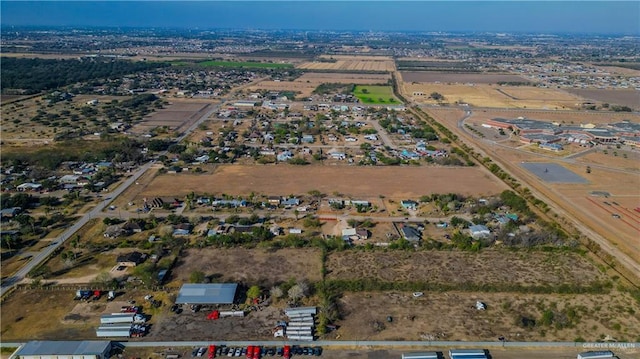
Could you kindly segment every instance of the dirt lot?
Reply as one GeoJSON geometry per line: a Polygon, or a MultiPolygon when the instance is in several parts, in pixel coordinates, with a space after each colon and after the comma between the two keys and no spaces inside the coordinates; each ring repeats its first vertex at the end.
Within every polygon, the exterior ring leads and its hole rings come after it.
{"type": "Polygon", "coordinates": [[[575,253],[512,252],[505,250],[485,250],[479,253],[469,253],[453,251],[389,252],[358,252],[352,251],[333,253],[328,256],[327,266],[329,279],[351,279],[364,278],[385,281],[427,281],[431,283],[449,284],[458,284],[462,283],[535,286],[567,284],[588,284],[594,281],[607,279],[591,262],[575,253]]]}
{"type": "Polygon", "coordinates": [[[368,56],[341,56],[338,55],[334,56],[321,56],[327,59],[331,58],[335,60],[335,62],[306,62],[298,65],[298,68],[316,70],[331,70],[354,71],[386,71],[391,72],[395,70],[395,65],[394,60],[388,57],[368,56]]]}
{"type": "Polygon", "coordinates": [[[584,98],[602,103],[616,104],[630,107],[636,109],[640,108],[640,91],[621,89],[568,89],[567,91],[578,95],[584,98]]]}
{"type": "MultiPolygon", "coordinates": [[[[489,110],[475,110],[473,116],[470,120],[478,121],[495,118],[502,118],[513,119],[521,116],[526,118],[544,121],[552,121],[567,125],[594,124],[605,124],[628,120],[632,122],[640,122],[640,115],[634,113],[598,112],[588,111],[590,112],[576,111],[547,111],[543,110],[539,111],[526,109],[493,109],[489,110]]],[[[453,110],[447,109],[430,109],[430,112],[445,114],[453,110]]],[[[450,123],[452,120],[447,117],[446,121],[450,123]]],[[[462,114],[456,118],[461,118],[462,114]]],[[[463,112],[459,111],[460,115],[463,112]]]]}
{"type": "Polygon", "coordinates": [[[157,127],[166,126],[171,130],[178,132],[187,128],[205,114],[210,108],[213,102],[206,103],[198,102],[193,102],[173,101],[163,109],[153,113],[134,126],[129,132],[141,134],[147,133],[151,130],[157,127]]]}
{"type": "MultiPolygon", "coordinates": [[[[591,164],[594,170],[587,177],[589,184],[550,184],[544,182],[517,164],[522,162],[555,161],[575,173],[584,174],[586,165],[590,164],[585,158],[569,159],[555,159],[531,152],[518,151],[498,146],[490,146],[486,143],[472,138],[465,132],[461,132],[457,124],[463,113],[459,110],[435,110],[429,109],[429,113],[463,138],[474,143],[485,152],[505,163],[510,164],[508,169],[526,183],[552,200],[552,202],[575,217],[575,225],[593,230],[613,244],[612,250],[619,250],[637,262],[640,257],[640,247],[639,224],[626,217],[621,218],[632,224],[626,224],[589,200],[591,191],[605,191],[611,194],[610,201],[620,201],[629,209],[635,208],[640,200],[640,178],[636,170],[624,170],[623,159],[618,159],[613,156],[611,162],[604,168],[596,163],[591,164]]],[[[475,112],[471,119],[484,119],[498,117],[516,118],[517,116],[576,124],[591,123],[608,123],[623,120],[640,121],[639,116],[634,114],[565,112],[513,110],[475,112]]]]}
{"type": "Polygon", "coordinates": [[[258,83],[247,88],[247,92],[251,92],[260,90],[279,91],[290,91],[299,92],[298,97],[309,97],[318,86],[323,83],[365,84],[385,84],[391,77],[386,74],[371,74],[349,73],[306,73],[292,81],[276,81],[266,80],[258,83]]]}
{"type": "Polygon", "coordinates": [[[452,83],[463,83],[486,84],[496,84],[499,82],[528,82],[528,80],[517,75],[507,74],[494,74],[472,73],[450,73],[428,72],[418,72],[402,71],[401,75],[404,82],[429,82],[452,83]]]}
{"type": "Polygon", "coordinates": [[[297,280],[305,279],[311,282],[320,280],[321,268],[321,258],[319,249],[287,249],[273,250],[234,248],[228,249],[206,248],[204,249],[191,249],[184,252],[178,264],[172,271],[170,286],[176,286],[189,281],[189,276],[192,271],[199,270],[218,281],[226,282],[233,281],[254,284],[258,283],[263,286],[268,287],[284,282],[293,277],[297,280]]]}
{"type": "Polygon", "coordinates": [[[319,166],[270,165],[260,166],[224,165],[216,167],[212,174],[170,174],[157,176],[138,196],[137,201],[146,198],[185,195],[190,192],[244,195],[251,193],[274,195],[303,194],[315,189],[326,194],[337,192],[349,196],[369,198],[381,195],[394,198],[415,197],[427,194],[451,192],[476,196],[496,194],[506,189],[505,185],[494,179],[493,175],[478,167],[374,167],[319,166]]]}
{"type": "Polygon", "coordinates": [[[584,100],[572,94],[557,89],[546,89],[524,86],[501,86],[482,83],[476,84],[466,84],[456,83],[452,84],[440,83],[418,83],[404,82],[403,87],[403,93],[418,103],[437,104],[435,100],[429,99],[430,93],[437,92],[444,96],[444,103],[466,103],[472,106],[483,107],[515,108],[532,109],[574,109],[584,100]],[[416,91],[426,94],[421,96],[413,96],[416,91]]]}
{"type": "Polygon", "coordinates": [[[396,292],[362,293],[346,293],[340,300],[340,307],[345,319],[339,322],[340,328],[332,337],[339,335],[341,340],[495,340],[502,335],[509,341],[572,341],[580,337],[588,341],[595,341],[609,335],[620,341],[637,341],[640,336],[640,304],[627,293],[615,292],[609,295],[546,295],[502,293],[466,293],[462,292],[428,293],[416,299],[410,293],[396,292]],[[567,327],[556,328],[556,323],[545,325],[540,320],[545,309],[553,311],[558,319],[566,320],[566,313],[570,313],[567,327]],[[534,328],[526,328],[520,325],[522,316],[536,320],[534,328]],[[476,300],[482,300],[487,306],[487,311],[478,311],[475,307],[476,300]],[[386,316],[391,316],[393,320],[390,324],[386,316]]]}

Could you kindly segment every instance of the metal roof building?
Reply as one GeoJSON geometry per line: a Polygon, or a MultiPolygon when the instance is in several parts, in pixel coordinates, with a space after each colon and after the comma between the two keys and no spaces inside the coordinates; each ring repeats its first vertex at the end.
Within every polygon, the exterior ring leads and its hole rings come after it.
{"type": "Polygon", "coordinates": [[[180,290],[175,304],[233,304],[237,288],[237,283],[213,283],[211,284],[184,284],[180,290]]]}
{"type": "Polygon", "coordinates": [[[17,356],[22,359],[41,359],[46,357],[48,359],[103,359],[108,358],[111,348],[111,341],[30,341],[18,350],[17,356]]]}

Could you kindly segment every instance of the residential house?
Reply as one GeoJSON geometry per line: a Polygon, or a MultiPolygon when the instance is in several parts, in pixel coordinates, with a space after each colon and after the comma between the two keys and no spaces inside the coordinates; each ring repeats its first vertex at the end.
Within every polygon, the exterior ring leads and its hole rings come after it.
{"type": "Polygon", "coordinates": [[[420,230],[419,232],[417,228],[404,224],[400,229],[402,236],[407,240],[412,242],[416,242],[420,241],[421,237],[421,235],[420,230]]]}
{"type": "Polygon", "coordinates": [[[304,143],[313,143],[314,141],[314,139],[313,135],[303,135],[301,141],[304,143]]]}
{"type": "Polygon", "coordinates": [[[268,203],[271,205],[279,206],[281,202],[281,197],[277,196],[269,196],[267,199],[268,203]]]}
{"type": "Polygon", "coordinates": [[[287,207],[297,206],[300,204],[300,200],[298,198],[294,197],[290,198],[287,198],[282,200],[280,204],[287,207]]]}
{"type": "Polygon", "coordinates": [[[30,183],[26,182],[28,183],[23,183],[19,185],[16,187],[18,191],[38,191],[42,189],[42,185],[37,183],[30,183]]]}
{"type": "Polygon", "coordinates": [[[289,234],[300,234],[302,233],[302,229],[298,228],[289,228],[289,234]]]}
{"type": "Polygon", "coordinates": [[[22,211],[22,207],[13,207],[11,208],[4,208],[0,210],[0,218],[2,219],[9,218],[7,219],[13,218],[17,215],[22,211]]]}
{"type": "Polygon", "coordinates": [[[191,228],[191,224],[189,223],[181,223],[174,226],[173,236],[185,236],[190,234],[191,228]]]}
{"type": "Polygon", "coordinates": [[[108,226],[103,234],[104,238],[115,238],[126,235],[130,234],[130,232],[129,232],[123,228],[122,229],[122,225],[112,225],[108,226]]]}
{"type": "Polygon", "coordinates": [[[402,200],[401,202],[401,206],[406,209],[411,210],[416,210],[418,205],[418,202],[411,200],[402,200]]]}
{"type": "Polygon", "coordinates": [[[476,239],[489,237],[491,233],[489,229],[486,226],[482,225],[473,225],[469,227],[469,231],[471,236],[476,239]]]}
{"type": "Polygon", "coordinates": [[[138,265],[143,262],[146,258],[147,255],[136,251],[135,252],[131,252],[117,257],[117,261],[119,266],[134,267],[138,265]]]}

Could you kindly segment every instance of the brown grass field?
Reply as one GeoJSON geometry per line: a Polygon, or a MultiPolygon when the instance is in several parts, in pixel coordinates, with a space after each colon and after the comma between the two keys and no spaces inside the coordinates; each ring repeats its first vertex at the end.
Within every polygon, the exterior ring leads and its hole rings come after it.
{"type": "MultiPolygon", "coordinates": [[[[462,116],[462,110],[428,109],[431,115],[459,135],[467,142],[472,142],[486,153],[499,162],[529,186],[548,197],[553,203],[569,213],[575,218],[578,228],[583,226],[592,230],[608,240],[618,250],[624,253],[637,263],[640,258],[640,223],[633,219],[636,213],[633,209],[640,204],[640,173],[635,170],[624,170],[629,165],[629,159],[617,158],[611,154],[615,150],[609,150],[611,159],[603,168],[601,164],[588,162],[589,157],[566,160],[528,151],[515,151],[513,148],[491,145],[483,141],[479,141],[457,127],[457,122],[462,116]],[[543,182],[537,177],[520,166],[520,162],[555,162],[586,178],[589,182],[585,184],[555,184],[543,182]],[[612,214],[619,211],[606,205],[598,206],[588,199],[598,202],[606,201],[619,203],[633,212],[621,212],[622,219],[613,218],[612,214]],[[611,194],[609,200],[590,196],[591,191],[605,191],[611,194]],[[587,175],[584,168],[591,163],[593,168],[592,173],[587,175]]],[[[537,119],[578,123],[608,123],[626,119],[638,122],[638,115],[602,112],[594,113],[539,111],[487,111],[474,112],[471,119],[478,120],[499,117],[513,118],[519,116],[537,119]]]]}
{"type": "MultiPolygon", "coordinates": [[[[609,335],[617,340],[638,341],[640,333],[640,304],[627,293],[615,291],[608,295],[525,295],[510,293],[467,293],[463,292],[427,293],[422,297],[412,298],[411,293],[395,292],[370,292],[348,293],[341,297],[340,304],[345,319],[338,322],[340,329],[329,336],[347,340],[483,340],[492,341],[503,335],[509,341],[573,341],[580,337],[588,341],[596,341],[609,335]],[[522,316],[540,321],[544,310],[551,310],[556,313],[556,317],[565,317],[567,312],[576,313],[572,325],[558,330],[554,325],[537,324],[533,329],[523,327],[518,324],[522,316]],[[475,310],[476,299],[487,304],[487,311],[475,310]],[[393,322],[387,322],[387,316],[392,316],[393,322]]],[[[556,356],[553,358],[574,358],[574,356],[556,356]]]]}
{"type": "Polygon", "coordinates": [[[395,281],[424,282],[443,284],[457,284],[470,283],[482,285],[510,285],[537,286],[567,284],[585,285],[606,278],[591,262],[577,254],[571,253],[515,252],[497,249],[495,250],[484,250],[479,253],[470,253],[454,251],[386,252],[360,252],[348,251],[329,254],[327,263],[328,279],[350,280],[363,278],[391,282],[395,281]]]}
{"type": "Polygon", "coordinates": [[[212,174],[170,174],[157,176],[138,196],[147,198],[185,195],[190,192],[244,195],[252,192],[271,195],[303,194],[315,189],[327,194],[338,192],[347,196],[367,198],[382,195],[393,198],[416,197],[424,194],[453,192],[468,195],[478,196],[495,194],[505,190],[506,186],[496,179],[484,169],[476,167],[375,167],[317,166],[273,165],[257,166],[230,165],[217,166],[212,174]]]}
{"type": "Polygon", "coordinates": [[[486,84],[455,84],[433,83],[417,83],[405,82],[402,86],[404,95],[421,104],[437,104],[438,102],[429,98],[430,93],[437,92],[445,97],[444,102],[451,103],[466,103],[472,106],[479,107],[513,108],[532,109],[576,109],[584,100],[561,90],[522,86],[502,86],[486,84]],[[414,92],[423,92],[424,96],[414,96],[414,92]]]}
{"type": "Polygon", "coordinates": [[[368,56],[343,56],[337,55],[333,56],[323,55],[322,57],[326,59],[333,58],[336,62],[306,62],[296,66],[301,69],[318,70],[329,70],[352,71],[382,71],[391,72],[395,71],[395,63],[392,58],[388,57],[368,56]]]}
{"type": "Polygon", "coordinates": [[[246,91],[251,92],[260,90],[279,91],[290,91],[299,92],[298,96],[303,97],[309,97],[316,88],[323,83],[365,84],[385,84],[392,77],[387,74],[343,73],[306,73],[292,81],[280,81],[264,80],[248,87],[246,91]]]}
{"type": "Polygon", "coordinates": [[[603,103],[615,104],[630,107],[636,110],[640,108],[640,91],[629,89],[567,89],[567,91],[573,93],[586,99],[603,103]]]}
{"type": "Polygon", "coordinates": [[[210,276],[217,282],[240,282],[254,284],[258,283],[266,288],[285,282],[294,277],[296,281],[303,280],[310,282],[315,282],[321,279],[321,261],[320,250],[315,248],[299,249],[288,248],[276,250],[236,248],[225,249],[221,248],[205,248],[203,249],[190,249],[183,252],[177,266],[172,269],[171,281],[168,285],[177,287],[184,283],[189,282],[189,277],[192,271],[197,270],[202,271],[205,275],[210,276]]]}
{"type": "Polygon", "coordinates": [[[211,101],[207,102],[209,103],[184,101],[173,101],[163,109],[146,116],[143,120],[135,125],[131,130],[132,133],[147,133],[151,130],[157,127],[167,126],[171,131],[178,131],[186,129],[189,125],[196,121],[208,111],[210,106],[215,102],[211,101]]]}
{"type": "Polygon", "coordinates": [[[402,71],[400,73],[403,81],[407,83],[415,82],[424,83],[433,83],[437,82],[442,83],[459,83],[466,84],[470,83],[477,84],[496,84],[499,82],[528,82],[528,80],[517,75],[510,74],[468,73],[453,73],[431,72],[420,72],[402,71]]]}

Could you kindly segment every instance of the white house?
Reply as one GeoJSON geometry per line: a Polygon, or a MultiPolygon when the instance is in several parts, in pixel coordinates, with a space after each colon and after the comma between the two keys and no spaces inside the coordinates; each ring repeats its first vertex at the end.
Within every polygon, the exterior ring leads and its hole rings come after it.
{"type": "Polygon", "coordinates": [[[491,233],[489,229],[486,226],[482,225],[473,225],[469,227],[469,231],[472,237],[476,239],[489,237],[491,233]]]}

